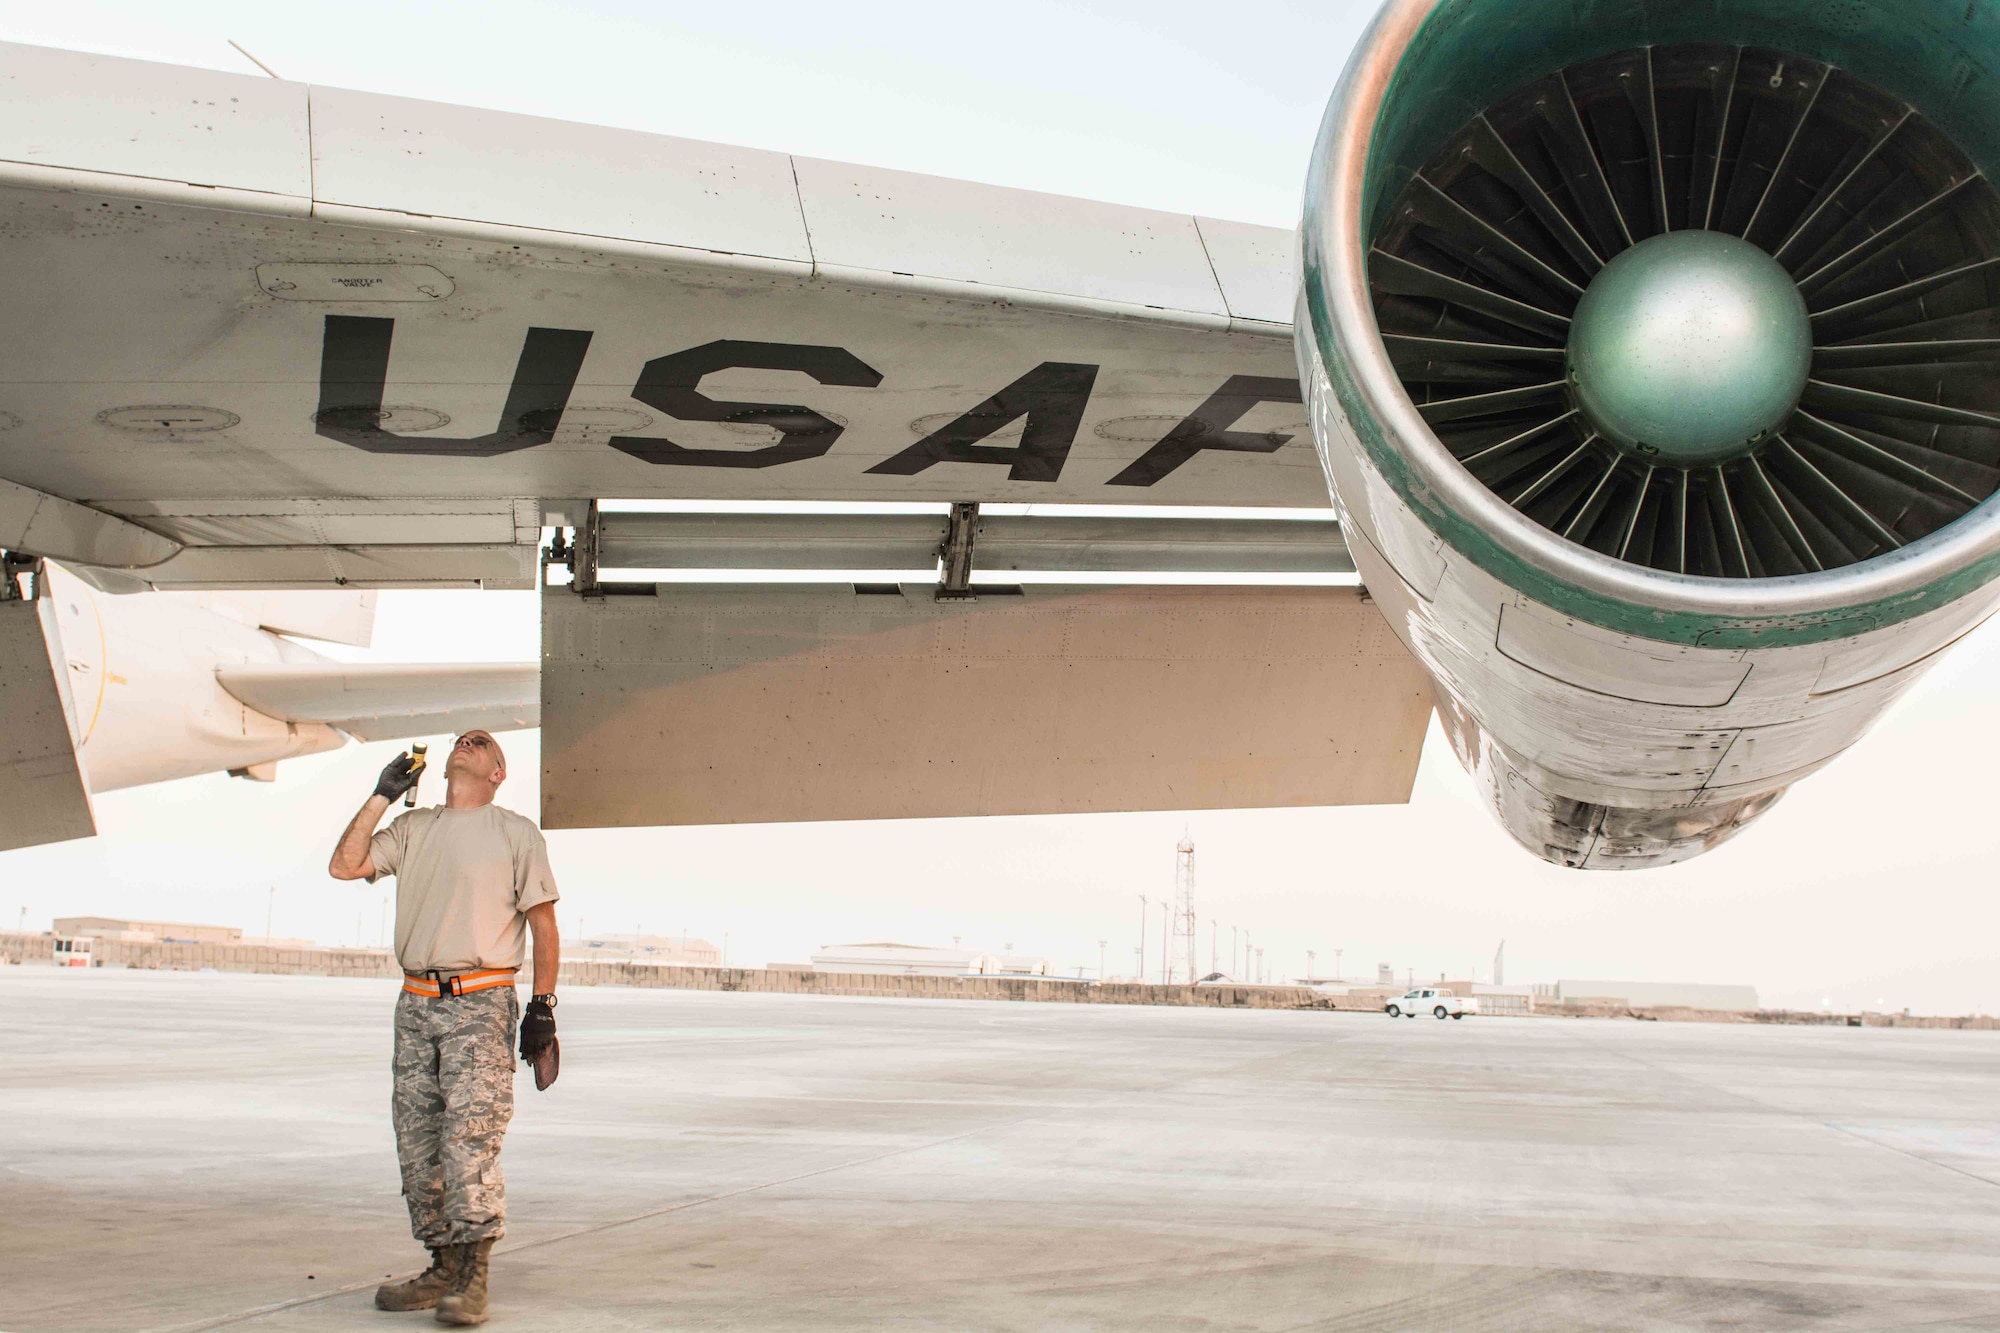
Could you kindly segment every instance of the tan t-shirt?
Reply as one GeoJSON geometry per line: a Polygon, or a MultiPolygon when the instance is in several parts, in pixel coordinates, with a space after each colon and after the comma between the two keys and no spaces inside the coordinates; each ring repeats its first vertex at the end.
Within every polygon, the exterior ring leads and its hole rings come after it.
{"type": "Polygon", "coordinates": [[[532,820],[492,803],[472,810],[429,807],[404,813],[371,838],[370,859],[377,874],[397,877],[396,955],[405,972],[460,971],[481,968],[519,968],[526,961],[526,910],[558,899],[544,837],[532,820]]]}

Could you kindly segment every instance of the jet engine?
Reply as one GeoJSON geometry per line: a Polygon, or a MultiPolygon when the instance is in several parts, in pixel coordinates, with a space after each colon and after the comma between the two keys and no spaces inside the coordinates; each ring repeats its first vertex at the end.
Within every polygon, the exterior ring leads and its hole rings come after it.
{"type": "Polygon", "coordinates": [[[1643,868],[1685,860],[1727,839],[1863,734],[1940,652],[1987,617],[2000,591],[2000,199],[1988,177],[2000,166],[2000,10],[1982,0],[1390,0],[1362,41],[1327,111],[1304,198],[1297,348],[1314,431],[1356,564],[1399,635],[1436,678],[1439,711],[1461,760],[1510,834],[1551,863],[1590,868],[1643,868]]]}

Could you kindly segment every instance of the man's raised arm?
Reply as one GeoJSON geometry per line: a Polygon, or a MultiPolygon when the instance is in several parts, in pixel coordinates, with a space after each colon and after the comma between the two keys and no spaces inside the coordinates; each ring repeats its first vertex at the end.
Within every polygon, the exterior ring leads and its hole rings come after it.
{"type": "Polygon", "coordinates": [[[406,753],[395,757],[384,768],[378,780],[376,791],[364,803],[340,837],[329,863],[329,874],[336,879],[349,880],[372,878],[376,872],[370,854],[370,840],[378,823],[395,799],[416,782],[418,770],[412,757],[406,753]]]}

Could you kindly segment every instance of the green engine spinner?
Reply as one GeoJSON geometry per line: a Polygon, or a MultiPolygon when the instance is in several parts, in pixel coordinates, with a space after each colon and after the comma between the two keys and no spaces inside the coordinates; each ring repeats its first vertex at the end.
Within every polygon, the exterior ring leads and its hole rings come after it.
{"type": "Polygon", "coordinates": [[[1594,276],[1575,311],[1567,346],[1567,373],[1576,403],[1598,435],[1647,462],[1680,467],[1710,466],[1746,455],[1791,415],[1807,382],[1813,348],[1809,315],[1796,284],[1779,263],[1757,245],[1720,231],[1673,231],[1646,239],[1619,254],[1594,276]]]}

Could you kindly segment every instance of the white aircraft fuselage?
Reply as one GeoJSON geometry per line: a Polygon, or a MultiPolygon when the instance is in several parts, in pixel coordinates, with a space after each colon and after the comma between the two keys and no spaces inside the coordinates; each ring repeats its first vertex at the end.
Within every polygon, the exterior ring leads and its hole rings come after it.
{"type": "Polygon", "coordinates": [[[327,658],[285,637],[218,610],[227,600],[210,594],[176,593],[116,596],[99,593],[65,570],[50,568],[50,595],[57,607],[65,666],[77,714],[79,749],[91,791],[102,792],[217,771],[248,770],[284,759],[336,749],[347,741],[339,731],[322,723],[285,721],[254,710],[230,695],[217,680],[217,669],[225,665],[324,662],[327,658]]]}

